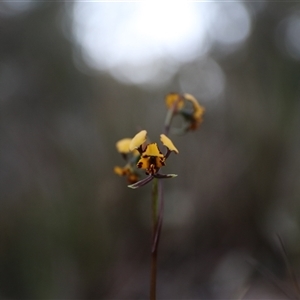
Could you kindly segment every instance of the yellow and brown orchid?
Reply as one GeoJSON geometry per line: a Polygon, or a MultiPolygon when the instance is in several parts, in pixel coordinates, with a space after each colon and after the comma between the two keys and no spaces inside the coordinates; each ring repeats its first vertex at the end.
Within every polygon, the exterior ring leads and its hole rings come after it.
{"type": "Polygon", "coordinates": [[[117,151],[120,153],[125,160],[127,164],[123,167],[118,166],[114,167],[114,173],[120,176],[122,176],[126,177],[129,184],[133,184],[137,182],[139,179],[139,175],[136,171],[136,162],[139,156],[139,152],[136,150],[130,150],[129,146],[131,142],[132,138],[126,138],[119,140],[116,144],[117,151]]]}
{"type": "Polygon", "coordinates": [[[197,129],[203,121],[203,116],[205,111],[204,107],[200,105],[196,98],[193,95],[185,93],[186,94],[170,93],[165,97],[165,103],[169,110],[172,110],[173,115],[179,114],[184,117],[185,123],[183,127],[178,132],[183,132],[197,129]]]}
{"type": "Polygon", "coordinates": [[[172,178],[178,176],[174,174],[163,174],[159,173],[160,168],[164,166],[167,159],[171,152],[179,153],[179,152],[170,139],[165,135],[161,134],[160,138],[162,143],[166,148],[166,153],[164,154],[161,152],[157,144],[158,143],[146,143],[147,137],[147,130],[142,130],[132,138],[129,148],[132,152],[136,149],[139,153],[140,157],[137,163],[137,167],[144,170],[148,177],[136,183],[128,186],[132,188],[136,188],[144,185],[149,182],[154,178],[172,178]]]}

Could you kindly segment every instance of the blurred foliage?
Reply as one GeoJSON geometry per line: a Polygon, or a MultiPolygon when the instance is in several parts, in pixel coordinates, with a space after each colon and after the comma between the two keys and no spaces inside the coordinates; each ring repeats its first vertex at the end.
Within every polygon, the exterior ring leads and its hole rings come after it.
{"type": "Polygon", "coordinates": [[[159,136],[165,112],[164,95],[171,91],[184,92],[200,95],[202,86],[196,79],[205,77],[205,68],[201,71],[202,64],[214,61],[225,75],[226,87],[224,93],[211,101],[199,99],[206,108],[205,121],[195,137],[191,135],[172,137],[180,152],[178,158],[167,162],[179,177],[165,184],[166,207],[159,258],[158,295],[160,299],[234,298],[245,290],[245,298],[263,298],[284,297],[280,290],[281,284],[285,284],[291,290],[292,286],[276,234],[280,234],[285,243],[289,259],[297,275],[299,271],[299,201],[300,141],[298,131],[300,125],[299,102],[299,88],[300,68],[299,61],[285,53],[285,37],[279,26],[290,14],[300,10],[297,3],[266,2],[263,8],[258,10],[255,2],[246,4],[252,19],[252,30],[248,40],[232,53],[220,44],[214,44],[209,55],[184,66],[170,84],[154,89],[120,84],[104,73],[80,70],[80,54],[70,35],[71,21],[70,6],[57,2],[33,2],[22,10],[8,3],[0,2],[0,129],[1,141],[0,164],[1,183],[0,196],[0,298],[12,299],[147,299],[150,256],[150,196],[147,187],[134,191],[129,190],[123,180],[113,174],[113,167],[123,162],[115,150],[115,142],[124,137],[132,137],[138,130],[147,128],[150,136],[159,136]],[[193,90],[181,91],[181,73],[189,74],[193,90]],[[251,261],[263,266],[277,278],[275,282],[251,261]]]}

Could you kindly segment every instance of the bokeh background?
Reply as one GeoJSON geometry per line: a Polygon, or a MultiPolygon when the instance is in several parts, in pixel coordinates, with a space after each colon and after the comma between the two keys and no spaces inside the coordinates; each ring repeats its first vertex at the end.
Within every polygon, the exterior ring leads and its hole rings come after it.
{"type": "Polygon", "coordinates": [[[297,290],[290,276],[291,268],[297,278],[299,274],[300,168],[300,6],[297,2],[243,1],[225,2],[124,3],[32,1],[21,2],[1,1],[0,6],[0,177],[0,299],[148,299],[151,236],[150,185],[137,190],[129,190],[124,179],[113,174],[113,166],[124,164],[116,150],[114,142],[125,137],[132,137],[139,129],[146,129],[153,141],[161,134],[166,110],[163,97],[169,92],[192,93],[206,109],[204,122],[198,131],[171,137],[181,154],[169,158],[165,171],[180,174],[176,179],[165,181],[165,215],[159,253],[157,299],[286,299],[294,297],[297,290]],[[285,245],[285,255],[279,236],[285,245]]]}

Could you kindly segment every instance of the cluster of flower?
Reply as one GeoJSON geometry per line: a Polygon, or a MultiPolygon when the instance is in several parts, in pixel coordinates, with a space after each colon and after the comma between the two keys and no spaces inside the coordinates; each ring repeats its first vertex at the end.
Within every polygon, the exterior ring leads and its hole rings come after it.
{"type": "Polygon", "coordinates": [[[163,174],[159,172],[161,167],[165,166],[165,162],[169,156],[171,152],[178,154],[179,152],[170,139],[166,136],[173,116],[180,115],[183,117],[184,123],[180,131],[185,132],[191,130],[195,130],[202,123],[203,119],[204,109],[192,95],[188,94],[181,95],[176,93],[171,93],[166,96],[165,100],[168,110],[165,126],[165,134],[160,134],[160,140],[166,149],[165,154],[162,153],[156,143],[147,143],[147,130],[142,130],[132,138],[126,138],[121,140],[116,143],[116,148],[126,161],[126,165],[123,167],[116,166],[113,171],[118,175],[126,177],[130,188],[137,188],[142,186],[149,182],[154,178],[172,178],[178,176],[174,174],[163,174]],[[141,180],[137,169],[143,169],[148,177],[141,180]]]}

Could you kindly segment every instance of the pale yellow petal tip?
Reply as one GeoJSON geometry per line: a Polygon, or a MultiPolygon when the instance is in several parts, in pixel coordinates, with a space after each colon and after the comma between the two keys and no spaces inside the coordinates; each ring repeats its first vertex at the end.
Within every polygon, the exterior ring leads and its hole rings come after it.
{"type": "Polygon", "coordinates": [[[192,103],[196,109],[198,109],[204,112],[205,111],[204,107],[200,105],[198,101],[193,95],[186,93],[183,95],[186,100],[192,102],[192,103]]]}
{"type": "Polygon", "coordinates": [[[183,94],[183,95],[185,99],[194,103],[197,103],[198,105],[198,102],[196,98],[192,95],[187,93],[183,94]]]}
{"type": "Polygon", "coordinates": [[[130,143],[129,148],[132,151],[140,146],[146,141],[147,137],[147,132],[146,130],[142,130],[134,136],[130,143]]]}
{"type": "Polygon", "coordinates": [[[129,188],[134,189],[140,188],[139,187],[139,186],[135,184],[131,184],[126,186],[129,188]]]}
{"type": "Polygon", "coordinates": [[[131,140],[130,138],[125,138],[120,140],[116,143],[117,152],[118,151],[120,153],[129,153],[131,151],[129,147],[130,146],[131,140]]]}
{"type": "Polygon", "coordinates": [[[173,143],[166,135],[162,134],[161,133],[160,137],[162,144],[169,149],[169,150],[174,152],[178,154],[179,152],[177,148],[175,147],[173,143]]]}
{"type": "Polygon", "coordinates": [[[171,177],[169,178],[174,178],[178,176],[177,174],[169,174],[167,175],[171,177]]]}

